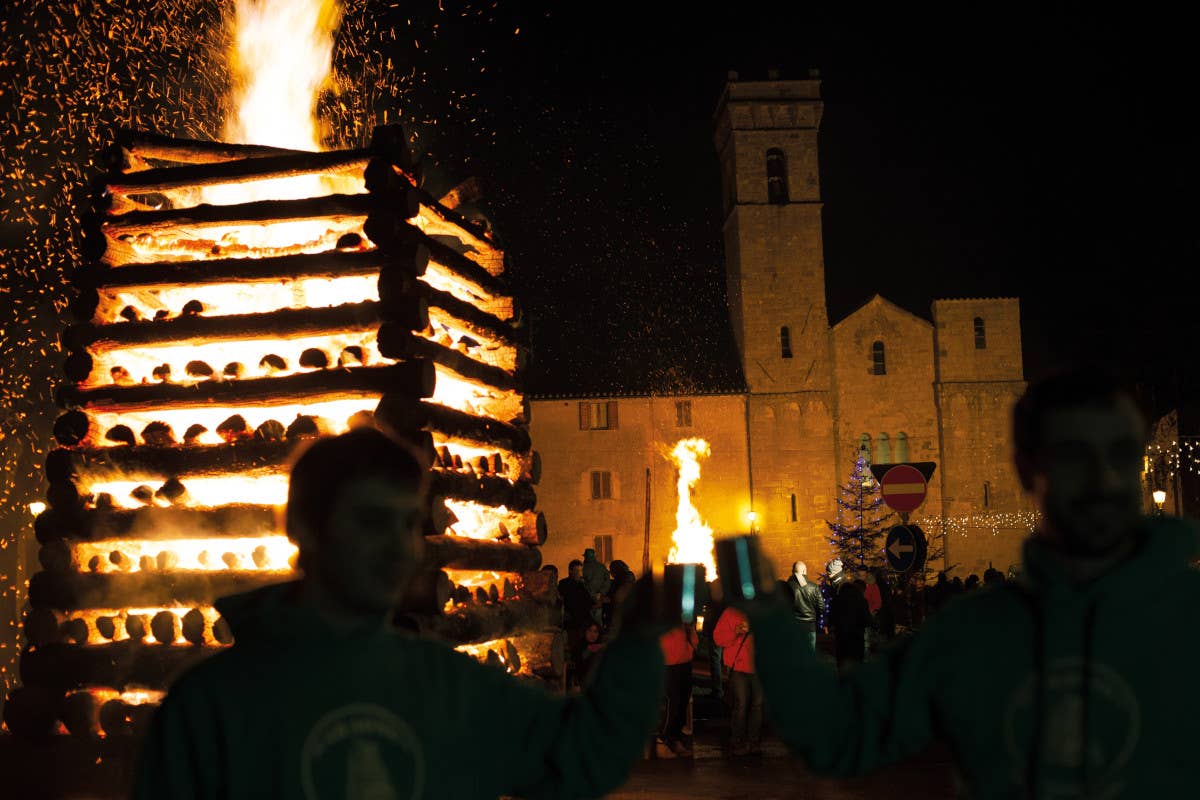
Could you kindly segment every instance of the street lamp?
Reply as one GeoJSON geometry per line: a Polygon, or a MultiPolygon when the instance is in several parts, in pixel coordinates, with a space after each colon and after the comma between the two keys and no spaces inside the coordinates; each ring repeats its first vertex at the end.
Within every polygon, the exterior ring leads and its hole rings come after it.
{"type": "Polygon", "coordinates": [[[1157,513],[1160,517],[1163,513],[1163,508],[1166,498],[1166,490],[1158,489],[1152,492],[1152,497],[1157,509],[1157,513]]]}
{"type": "Polygon", "coordinates": [[[752,510],[747,513],[747,519],[749,523],[750,533],[752,534],[756,533],[757,513],[752,510]]]}

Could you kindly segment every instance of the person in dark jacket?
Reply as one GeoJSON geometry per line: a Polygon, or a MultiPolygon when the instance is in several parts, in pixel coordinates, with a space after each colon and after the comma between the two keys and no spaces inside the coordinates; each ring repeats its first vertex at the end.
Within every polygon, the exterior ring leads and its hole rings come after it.
{"type": "Polygon", "coordinates": [[[782,739],[818,774],[858,775],[923,751],[935,736],[946,741],[957,762],[965,795],[981,800],[1005,798],[1105,798],[1109,800],[1195,796],[1197,771],[1193,733],[1199,730],[1200,698],[1186,689],[1200,666],[1200,638],[1179,635],[1181,622],[1200,612],[1200,573],[1191,566],[1200,554],[1200,531],[1191,520],[1141,516],[1141,480],[1146,428],[1131,391],[1098,370],[1079,370],[1031,385],[1016,406],[1012,427],[1020,481],[1041,514],[1025,546],[1020,577],[953,600],[904,642],[840,680],[813,657],[785,605],[750,604],[746,607],[757,643],[756,658],[771,718],[782,739]],[[1131,603],[1130,587],[1151,587],[1131,603]],[[813,717],[830,723],[814,727],[813,717]]]}
{"type": "Polygon", "coordinates": [[[595,603],[583,580],[583,563],[579,560],[573,560],[569,564],[567,577],[559,581],[558,588],[563,604],[563,628],[576,639],[587,626],[593,623],[592,613],[595,603]]]}
{"type": "Polygon", "coordinates": [[[428,472],[408,449],[370,428],[313,443],[293,467],[286,516],[287,533],[299,547],[302,578],[218,601],[217,608],[235,631],[235,644],[188,671],[171,686],[145,737],[133,793],[135,799],[205,800],[212,798],[460,798],[601,796],[619,785],[640,755],[655,718],[664,665],[657,639],[662,629],[628,616],[624,631],[608,647],[587,690],[572,699],[555,696],[434,641],[418,639],[387,625],[424,556],[423,521],[429,511],[428,472]]]}
{"type": "Polygon", "coordinates": [[[830,616],[834,637],[836,659],[839,671],[845,671],[865,660],[866,632],[873,624],[873,619],[866,599],[858,581],[854,579],[845,579],[838,583],[832,605],[830,616]]]}
{"type": "Polygon", "coordinates": [[[636,576],[623,560],[613,560],[610,564],[610,571],[612,578],[612,582],[606,595],[603,607],[604,628],[609,627],[612,623],[614,612],[624,600],[628,592],[636,581],[636,576]]]}
{"type": "Polygon", "coordinates": [[[816,647],[816,634],[819,621],[825,614],[825,603],[820,589],[807,579],[807,567],[804,562],[798,561],[793,564],[792,574],[785,583],[791,601],[793,615],[803,628],[814,652],[816,647]]]}

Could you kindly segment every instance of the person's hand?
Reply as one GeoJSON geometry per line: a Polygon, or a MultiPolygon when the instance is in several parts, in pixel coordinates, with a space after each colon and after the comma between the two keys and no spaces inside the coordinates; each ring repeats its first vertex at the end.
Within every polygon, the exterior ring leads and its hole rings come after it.
{"type": "Polygon", "coordinates": [[[744,635],[749,633],[750,628],[748,623],[742,622],[737,624],[735,628],[735,632],[739,635],[744,635]]]}

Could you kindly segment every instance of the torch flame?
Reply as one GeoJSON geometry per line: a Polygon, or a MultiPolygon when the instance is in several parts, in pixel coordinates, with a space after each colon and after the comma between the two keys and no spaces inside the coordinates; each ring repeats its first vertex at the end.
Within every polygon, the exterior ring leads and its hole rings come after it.
{"type": "Polygon", "coordinates": [[[691,438],[678,441],[671,452],[671,458],[678,468],[676,528],[672,534],[672,546],[667,559],[669,563],[692,563],[703,564],[710,576],[715,576],[716,569],[713,551],[713,531],[702,520],[698,511],[692,502],[692,491],[701,476],[700,459],[710,455],[711,449],[707,441],[700,438],[691,438]]]}

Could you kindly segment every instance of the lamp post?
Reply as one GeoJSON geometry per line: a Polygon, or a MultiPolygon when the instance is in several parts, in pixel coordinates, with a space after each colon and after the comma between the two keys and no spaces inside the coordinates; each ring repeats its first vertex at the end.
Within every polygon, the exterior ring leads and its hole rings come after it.
{"type": "Polygon", "coordinates": [[[1163,508],[1166,498],[1166,492],[1161,489],[1157,489],[1152,492],[1152,497],[1157,509],[1156,514],[1158,516],[1163,516],[1163,508]]]}
{"type": "Polygon", "coordinates": [[[757,513],[752,510],[747,513],[747,519],[749,523],[749,531],[752,535],[757,533],[757,513]]]}

